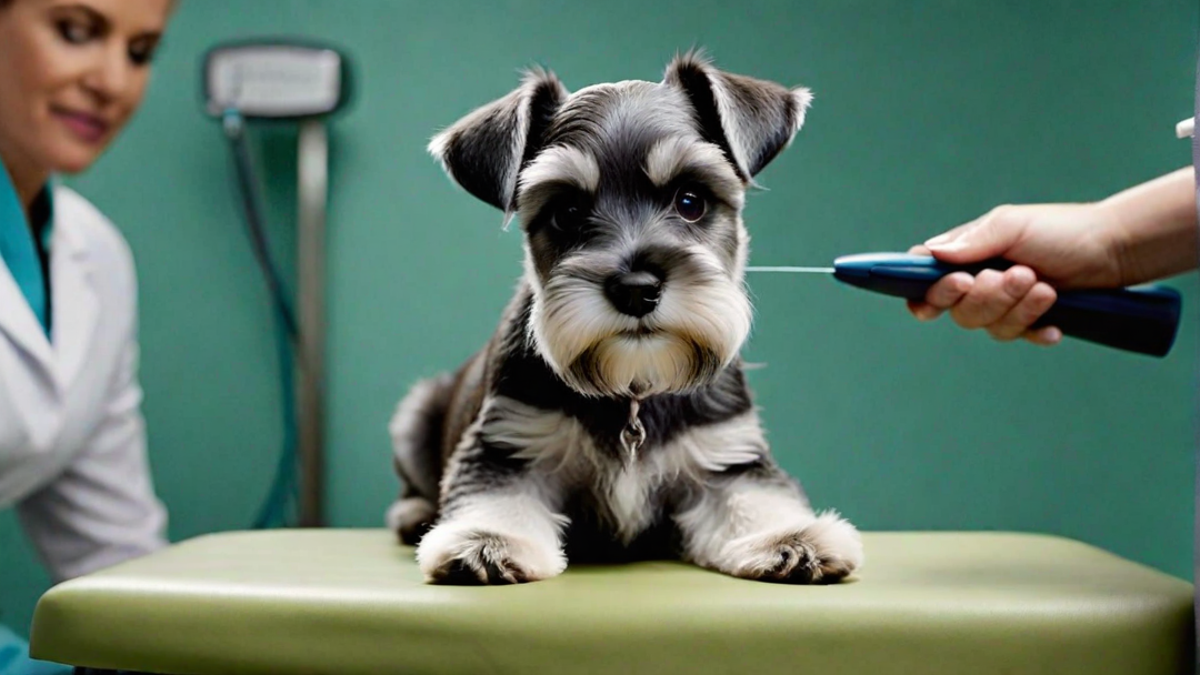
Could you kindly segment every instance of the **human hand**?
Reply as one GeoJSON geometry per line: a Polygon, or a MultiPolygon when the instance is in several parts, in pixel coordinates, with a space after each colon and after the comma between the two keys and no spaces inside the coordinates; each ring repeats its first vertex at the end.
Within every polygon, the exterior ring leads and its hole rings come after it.
{"type": "Polygon", "coordinates": [[[951,273],[930,288],[924,302],[908,301],[909,311],[920,320],[931,320],[948,311],[956,324],[967,329],[984,329],[997,341],[1027,340],[1040,345],[1056,345],[1062,338],[1061,330],[1053,326],[1030,328],[1057,300],[1057,290],[1119,286],[1121,281],[1120,258],[1115,236],[1119,229],[1117,215],[1103,203],[1041,204],[998,207],[978,218],[910,249],[910,253],[930,255],[950,264],[968,264],[999,256],[1015,264],[1005,271],[986,270],[974,276],[964,272],[951,273]]]}

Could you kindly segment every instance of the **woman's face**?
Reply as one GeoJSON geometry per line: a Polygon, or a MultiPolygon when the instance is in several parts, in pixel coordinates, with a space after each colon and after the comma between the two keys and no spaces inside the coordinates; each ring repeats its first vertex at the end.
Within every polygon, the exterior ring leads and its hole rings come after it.
{"type": "Polygon", "coordinates": [[[0,0],[0,155],[11,171],[47,173],[83,171],[97,158],[130,119],[141,102],[149,75],[149,63],[170,15],[172,0],[0,0]]]}

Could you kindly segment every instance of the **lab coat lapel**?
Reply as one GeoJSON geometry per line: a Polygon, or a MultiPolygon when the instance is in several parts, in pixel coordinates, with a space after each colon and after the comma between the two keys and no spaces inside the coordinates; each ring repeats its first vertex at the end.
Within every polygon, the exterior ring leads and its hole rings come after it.
{"type": "Polygon", "coordinates": [[[0,262],[0,328],[17,344],[40,364],[44,368],[51,370],[53,357],[50,344],[41,325],[29,305],[12,275],[6,266],[0,262]]]}
{"type": "MultiPolygon", "coordinates": [[[[31,307],[15,277],[3,260],[0,260],[0,329],[4,332],[35,361],[44,369],[51,370],[53,356],[50,343],[37,316],[31,307]]],[[[19,224],[26,227],[26,214],[4,164],[0,162],[0,223],[19,224]]]]}
{"type": "Polygon", "coordinates": [[[58,381],[63,390],[70,387],[86,360],[98,316],[98,302],[87,248],[68,224],[58,220],[55,224],[51,253],[52,323],[52,336],[57,363],[55,368],[58,381]]]}

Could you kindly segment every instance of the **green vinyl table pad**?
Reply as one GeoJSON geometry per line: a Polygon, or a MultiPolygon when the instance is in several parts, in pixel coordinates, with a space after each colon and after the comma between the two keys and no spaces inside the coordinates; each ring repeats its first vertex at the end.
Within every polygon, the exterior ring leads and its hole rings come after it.
{"type": "Polygon", "coordinates": [[[1192,584],[1071,539],[1014,533],[934,532],[864,533],[866,564],[854,578],[833,586],[789,586],[736,579],[677,562],[649,562],[618,566],[573,566],[559,578],[516,586],[456,587],[424,585],[411,548],[398,545],[388,531],[327,529],[238,532],[204,536],[50,589],[36,608],[31,643],[33,657],[75,665],[181,675],[273,673],[619,674],[718,673],[854,675],[1032,673],[1140,674],[1191,672],[1192,584]]]}

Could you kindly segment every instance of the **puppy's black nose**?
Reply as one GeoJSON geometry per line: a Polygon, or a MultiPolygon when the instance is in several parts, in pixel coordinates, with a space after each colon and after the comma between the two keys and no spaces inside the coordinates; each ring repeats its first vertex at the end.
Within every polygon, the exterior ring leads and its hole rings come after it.
{"type": "Polygon", "coordinates": [[[659,303],[663,281],[661,277],[649,271],[637,271],[611,276],[606,283],[606,294],[609,300],[618,311],[628,315],[640,318],[652,312],[659,303]]]}

